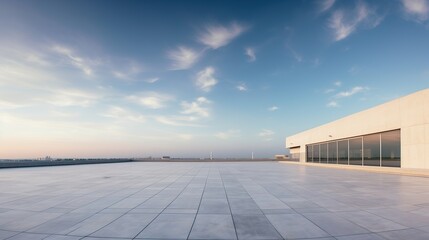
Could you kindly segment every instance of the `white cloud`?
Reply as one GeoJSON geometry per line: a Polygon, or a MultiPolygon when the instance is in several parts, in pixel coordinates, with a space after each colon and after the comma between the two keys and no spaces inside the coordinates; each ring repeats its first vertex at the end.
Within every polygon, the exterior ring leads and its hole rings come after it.
{"type": "Polygon", "coordinates": [[[333,83],[335,84],[334,85],[338,87],[342,85],[342,82],[341,81],[337,81],[333,83]]]}
{"type": "Polygon", "coordinates": [[[327,105],[327,107],[338,107],[338,105],[339,107],[338,102],[334,101],[330,101],[327,105]]]}
{"type": "Polygon", "coordinates": [[[268,110],[269,111],[277,111],[279,108],[276,106],[271,106],[273,107],[269,107],[268,110]]]}
{"type": "Polygon", "coordinates": [[[329,20],[328,26],[333,30],[334,40],[339,41],[345,39],[359,28],[362,27],[369,28],[373,28],[379,25],[383,18],[376,13],[375,8],[371,8],[367,6],[365,2],[359,0],[356,7],[353,11],[349,11],[342,9],[336,10],[334,12],[329,20]]]}
{"type": "Polygon", "coordinates": [[[272,130],[264,129],[257,135],[262,138],[263,141],[270,141],[272,140],[272,136],[275,134],[272,130]]]}
{"type": "Polygon", "coordinates": [[[248,89],[245,83],[242,83],[236,86],[237,90],[242,91],[247,91],[248,89]]]}
{"type": "Polygon", "coordinates": [[[180,126],[197,127],[201,127],[203,126],[195,123],[200,119],[198,117],[190,116],[155,116],[154,119],[158,122],[166,125],[173,126],[180,126]]]}
{"type": "Polygon", "coordinates": [[[414,18],[419,22],[428,20],[429,18],[429,0],[402,0],[402,2],[405,12],[409,15],[414,18]]]}
{"type": "Polygon", "coordinates": [[[368,89],[367,87],[357,86],[347,91],[339,92],[336,96],[337,98],[348,97],[352,96],[360,92],[364,91],[368,89]]]}
{"type": "Polygon", "coordinates": [[[158,77],[153,77],[155,78],[150,78],[145,80],[145,82],[150,83],[154,83],[160,80],[160,78],[158,77]]]}
{"type": "Polygon", "coordinates": [[[138,122],[144,122],[147,120],[146,119],[143,115],[135,113],[132,112],[120,107],[116,106],[113,106],[109,108],[107,112],[103,114],[103,116],[120,120],[126,120],[138,122]]]}
{"type": "Polygon", "coordinates": [[[198,36],[198,41],[211,48],[216,49],[226,45],[230,43],[233,39],[237,37],[244,32],[247,28],[237,23],[233,23],[228,26],[214,25],[207,26],[203,32],[198,36]]]}
{"type": "Polygon", "coordinates": [[[200,89],[206,92],[209,92],[212,88],[214,86],[218,83],[218,80],[214,77],[215,69],[212,67],[206,67],[205,69],[197,73],[196,84],[200,89]]]}
{"type": "Polygon", "coordinates": [[[134,80],[135,76],[142,72],[143,71],[142,67],[138,64],[134,62],[132,62],[128,64],[128,66],[124,69],[126,70],[116,70],[112,72],[113,76],[116,78],[124,80],[134,80]]]}
{"type": "Polygon", "coordinates": [[[332,6],[335,4],[335,0],[322,0],[324,1],[319,1],[320,7],[320,12],[324,12],[327,11],[332,8],[332,6]]]}
{"type": "Polygon", "coordinates": [[[188,69],[194,65],[199,58],[200,54],[194,50],[183,46],[179,46],[176,50],[172,50],[167,53],[167,57],[174,62],[172,64],[171,70],[181,70],[188,69]]]}
{"type": "Polygon", "coordinates": [[[210,102],[209,100],[203,97],[198,97],[195,101],[191,102],[183,101],[181,104],[182,109],[181,113],[184,114],[191,115],[195,115],[199,117],[209,117],[210,113],[209,109],[206,107],[210,102]]]}
{"type": "Polygon", "coordinates": [[[92,65],[89,60],[83,58],[74,53],[72,49],[62,46],[58,45],[54,45],[52,48],[53,51],[61,55],[66,57],[69,62],[74,66],[84,72],[84,74],[89,76],[93,75],[93,70],[91,66],[92,65]]]}
{"type": "Polygon", "coordinates": [[[136,95],[132,95],[126,98],[129,100],[148,108],[153,109],[158,109],[166,107],[167,102],[172,100],[173,98],[174,97],[164,94],[162,94],[154,92],[148,92],[144,93],[141,93],[136,95]]]}
{"type": "Polygon", "coordinates": [[[185,140],[189,140],[193,139],[194,136],[190,134],[180,134],[177,136],[181,139],[185,140]]]}
{"type": "Polygon", "coordinates": [[[255,50],[253,48],[247,47],[249,48],[245,48],[245,54],[248,58],[249,63],[250,62],[254,62],[256,59],[255,50]]]}
{"type": "Polygon", "coordinates": [[[240,130],[230,129],[232,130],[228,130],[223,132],[219,132],[215,134],[216,137],[221,139],[226,140],[234,137],[238,137],[240,133],[240,130]]]}

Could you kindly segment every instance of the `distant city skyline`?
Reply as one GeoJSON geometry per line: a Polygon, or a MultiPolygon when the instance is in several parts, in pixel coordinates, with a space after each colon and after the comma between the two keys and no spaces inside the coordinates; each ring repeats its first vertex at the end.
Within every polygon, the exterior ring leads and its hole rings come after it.
{"type": "Polygon", "coordinates": [[[286,152],[285,137],[408,94],[429,87],[429,0],[373,1],[341,1],[335,0],[313,1],[52,1],[8,1],[0,1],[0,150],[0,158],[32,158],[49,156],[53,158],[118,157],[145,157],[152,156],[193,157],[228,157],[269,157],[286,152]]]}

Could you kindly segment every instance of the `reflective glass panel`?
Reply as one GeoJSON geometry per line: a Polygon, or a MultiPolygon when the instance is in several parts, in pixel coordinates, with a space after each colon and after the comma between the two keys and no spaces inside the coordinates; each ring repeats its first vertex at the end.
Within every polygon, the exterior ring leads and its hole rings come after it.
{"type": "Polygon", "coordinates": [[[363,137],[364,152],[364,165],[371,166],[380,166],[380,134],[375,134],[371,135],[368,135],[363,137]]]}
{"type": "Polygon", "coordinates": [[[352,165],[362,165],[362,138],[355,138],[349,140],[349,164],[352,165]]]}
{"type": "Polygon", "coordinates": [[[400,162],[400,152],[401,148],[400,143],[400,130],[395,130],[397,131],[393,131],[382,133],[381,132],[382,158],[382,166],[396,167],[400,167],[401,163],[400,162]]]}
{"type": "Polygon", "coordinates": [[[307,150],[306,148],[307,154],[307,162],[312,162],[312,145],[307,145],[307,150]]]}
{"type": "Polygon", "coordinates": [[[342,141],[338,141],[338,163],[341,164],[348,164],[348,140],[344,140],[342,141]]]}
{"type": "Polygon", "coordinates": [[[337,163],[337,142],[332,142],[328,143],[328,163],[335,164],[337,163]]]}
{"type": "Polygon", "coordinates": [[[324,144],[320,144],[320,162],[323,163],[327,163],[328,152],[327,145],[325,142],[324,144]]]}
{"type": "Polygon", "coordinates": [[[313,144],[313,162],[320,162],[319,155],[320,157],[319,152],[319,144],[315,144],[314,146],[313,144]]]}

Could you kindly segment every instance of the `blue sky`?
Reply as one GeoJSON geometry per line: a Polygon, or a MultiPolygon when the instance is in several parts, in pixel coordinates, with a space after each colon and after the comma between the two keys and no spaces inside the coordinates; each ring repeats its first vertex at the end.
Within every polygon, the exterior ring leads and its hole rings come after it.
{"type": "Polygon", "coordinates": [[[256,157],[268,157],[286,152],[284,145],[285,137],[424,88],[429,87],[429,0],[378,1],[326,1],[0,1],[0,16],[0,158],[52,157],[139,157],[168,155],[180,157],[207,157],[211,151],[217,157],[250,157],[252,150],[256,157]]]}

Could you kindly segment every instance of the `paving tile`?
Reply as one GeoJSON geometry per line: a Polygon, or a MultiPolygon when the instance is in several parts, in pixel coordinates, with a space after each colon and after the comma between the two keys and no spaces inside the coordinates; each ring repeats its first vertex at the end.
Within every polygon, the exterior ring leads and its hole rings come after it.
{"type": "Polygon", "coordinates": [[[70,236],[58,235],[52,235],[45,238],[43,239],[46,240],[78,240],[82,238],[80,237],[70,236]]]}
{"type": "Polygon", "coordinates": [[[402,240],[406,239],[419,240],[425,240],[429,239],[429,233],[420,230],[414,229],[407,229],[403,230],[399,230],[386,232],[378,233],[377,234],[388,240],[402,240]]]}
{"type": "Polygon", "coordinates": [[[131,214],[131,213],[122,216],[89,236],[96,237],[131,238],[135,237],[142,230],[158,215],[154,214],[131,214]]]}
{"type": "Polygon", "coordinates": [[[67,214],[61,215],[61,216],[48,221],[29,230],[27,231],[34,233],[59,234],[63,234],[61,233],[67,232],[67,230],[80,222],[91,216],[93,214],[87,213],[69,213],[67,214]]]}
{"type": "Polygon", "coordinates": [[[369,212],[390,220],[402,225],[409,227],[419,227],[427,225],[429,225],[429,217],[424,216],[392,208],[384,208],[382,209],[374,209],[366,210],[369,212]]]}
{"type": "Polygon", "coordinates": [[[238,239],[282,239],[282,238],[273,226],[264,215],[258,215],[233,215],[233,221],[234,221],[238,237],[238,239]]]}
{"type": "Polygon", "coordinates": [[[109,224],[120,217],[121,217],[121,214],[95,214],[89,218],[77,224],[76,225],[69,229],[70,231],[66,234],[70,235],[79,236],[87,236],[93,233],[109,224]]]}
{"type": "Polygon", "coordinates": [[[231,215],[227,214],[198,214],[190,234],[189,239],[237,239],[235,230],[231,215]]]}
{"type": "Polygon", "coordinates": [[[340,217],[334,213],[307,213],[302,215],[306,216],[305,217],[330,234],[330,235],[335,236],[347,235],[356,234],[368,233],[369,231],[353,223],[348,221],[345,219],[340,217]]]}
{"type": "Polygon", "coordinates": [[[39,212],[22,219],[11,221],[7,223],[0,226],[1,229],[13,231],[25,231],[44,223],[48,221],[56,218],[62,215],[62,213],[51,213],[39,212]]]}
{"type": "Polygon", "coordinates": [[[314,238],[327,237],[331,235],[321,229],[316,225],[304,217],[298,214],[271,214],[266,216],[271,223],[277,230],[281,234],[283,238],[289,239],[302,238],[314,238]]]}
{"type": "Polygon", "coordinates": [[[1,230],[0,231],[0,240],[3,240],[11,237],[18,234],[18,232],[7,231],[1,230]]]}
{"type": "Polygon", "coordinates": [[[187,239],[191,229],[193,222],[194,222],[195,214],[160,214],[157,218],[138,235],[137,238],[172,239],[187,239]]]}
{"type": "Polygon", "coordinates": [[[393,230],[406,229],[407,227],[386,219],[370,213],[363,211],[360,211],[356,212],[346,212],[338,213],[338,215],[365,228],[372,232],[378,232],[389,231],[393,230]]]}
{"type": "Polygon", "coordinates": [[[385,239],[378,235],[374,233],[370,233],[372,234],[360,234],[356,235],[344,236],[337,237],[336,236],[337,240],[385,240],[385,239]]]}
{"type": "Polygon", "coordinates": [[[203,198],[201,202],[201,204],[198,211],[200,213],[210,213],[217,214],[215,213],[222,214],[226,214],[230,213],[229,205],[227,199],[225,198],[203,198]]]}
{"type": "Polygon", "coordinates": [[[44,239],[49,236],[45,234],[44,234],[24,233],[21,233],[7,239],[10,240],[39,240],[44,239]]]}

